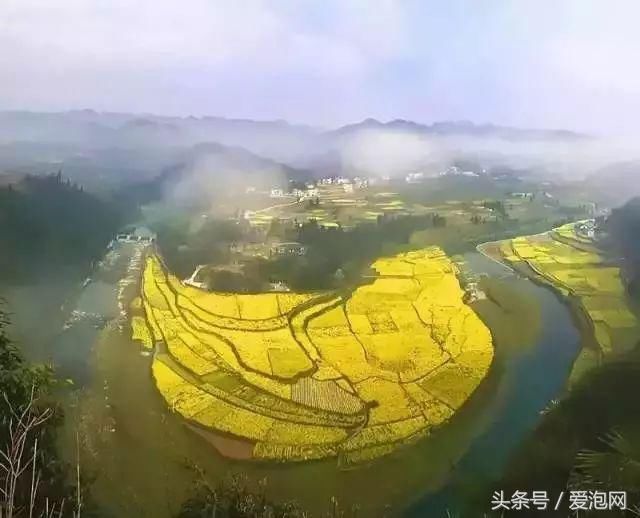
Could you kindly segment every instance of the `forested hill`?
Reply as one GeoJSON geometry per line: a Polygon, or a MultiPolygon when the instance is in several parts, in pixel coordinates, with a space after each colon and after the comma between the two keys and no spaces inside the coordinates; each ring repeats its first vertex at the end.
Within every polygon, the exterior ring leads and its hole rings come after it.
{"type": "Polygon", "coordinates": [[[161,173],[155,177],[132,185],[124,185],[119,192],[120,198],[131,205],[142,204],[162,199],[166,202],[177,202],[181,204],[210,206],[213,200],[222,199],[239,194],[244,194],[248,188],[266,190],[276,187],[288,190],[291,181],[304,182],[312,179],[312,173],[307,170],[294,168],[267,158],[262,157],[239,147],[228,147],[217,143],[209,142],[195,145],[179,155],[174,163],[162,169],[161,173]]]}
{"type": "Polygon", "coordinates": [[[28,176],[19,182],[0,188],[0,282],[20,282],[69,273],[80,267],[87,267],[93,259],[99,257],[110,238],[122,222],[122,212],[112,203],[99,199],[66,180],[59,174],[46,176],[28,176]]]}
{"type": "Polygon", "coordinates": [[[607,222],[607,227],[614,246],[618,249],[625,259],[625,273],[629,279],[629,289],[632,295],[640,299],[640,197],[631,200],[624,206],[613,211],[607,222]]]}

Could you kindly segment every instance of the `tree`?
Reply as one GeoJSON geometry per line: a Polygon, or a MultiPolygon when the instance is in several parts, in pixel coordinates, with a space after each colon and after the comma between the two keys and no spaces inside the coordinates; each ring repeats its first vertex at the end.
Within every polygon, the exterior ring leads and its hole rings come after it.
{"type": "Polygon", "coordinates": [[[3,395],[0,399],[0,514],[3,518],[34,517],[52,517],[79,516],[80,502],[79,494],[67,482],[66,465],[58,459],[55,443],[55,432],[62,419],[61,413],[50,397],[53,378],[51,368],[31,365],[26,363],[15,344],[10,341],[5,332],[7,317],[0,309],[0,390],[3,395]]]}
{"type": "Polygon", "coordinates": [[[437,213],[433,215],[433,226],[436,228],[441,228],[446,226],[447,222],[446,217],[438,215],[437,213]]]}
{"type": "MultiPolygon", "coordinates": [[[[640,421],[637,409],[637,395],[640,390],[640,343],[636,348],[619,356],[588,372],[563,399],[549,409],[538,427],[513,456],[502,478],[490,490],[504,490],[505,494],[511,494],[516,490],[526,488],[544,489],[555,495],[568,489],[592,490],[597,489],[628,490],[628,501],[635,506],[640,500],[640,441],[638,437],[640,421]]],[[[531,510],[512,514],[519,516],[540,516],[531,510]]],[[[483,505],[488,500],[485,493],[476,505],[483,505]]],[[[621,516],[602,512],[593,516],[621,516]]],[[[468,516],[476,516],[476,508],[468,516]]]]}
{"type": "Polygon", "coordinates": [[[267,233],[268,237],[273,238],[282,239],[285,234],[285,226],[283,222],[278,218],[273,218],[270,223],[269,229],[267,233]]]}
{"type": "Polygon", "coordinates": [[[495,200],[493,201],[484,201],[482,205],[483,207],[491,210],[502,218],[505,219],[508,217],[507,210],[503,201],[499,200],[495,200]]]}
{"type": "Polygon", "coordinates": [[[601,440],[600,449],[587,449],[578,453],[573,475],[569,485],[578,489],[592,488],[633,493],[637,492],[640,487],[640,438],[636,431],[621,432],[617,431],[611,431],[601,440]]]}
{"type": "Polygon", "coordinates": [[[87,268],[91,261],[102,254],[107,244],[122,222],[122,212],[114,203],[101,200],[63,181],[60,173],[43,177],[26,177],[14,188],[0,188],[0,221],[2,228],[0,235],[0,279],[11,282],[38,275],[46,276],[78,268],[87,268]]]}
{"type": "MultiPolygon", "coordinates": [[[[307,518],[311,516],[309,512],[304,510],[295,502],[275,502],[267,497],[267,481],[263,478],[258,484],[256,489],[250,488],[246,477],[236,475],[212,488],[200,473],[200,480],[195,487],[192,496],[183,503],[176,518],[307,518]]],[[[327,511],[321,515],[330,518],[358,518],[359,505],[355,505],[345,508],[340,505],[337,498],[331,497],[327,505],[327,511]]]]}
{"type": "Polygon", "coordinates": [[[636,198],[629,201],[625,206],[614,210],[604,226],[609,234],[612,246],[625,258],[624,271],[627,281],[627,286],[630,294],[638,300],[640,300],[640,241],[637,236],[640,236],[640,198],[636,198]]]}

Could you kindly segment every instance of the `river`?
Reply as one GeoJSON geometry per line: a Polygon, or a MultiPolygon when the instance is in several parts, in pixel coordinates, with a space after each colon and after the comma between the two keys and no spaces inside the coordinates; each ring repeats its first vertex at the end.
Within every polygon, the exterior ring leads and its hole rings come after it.
{"type": "Polygon", "coordinates": [[[72,305],[79,315],[99,313],[107,317],[104,323],[85,318],[56,335],[50,346],[56,349],[55,360],[61,372],[75,382],[66,395],[67,418],[61,446],[73,456],[76,433],[80,440],[84,479],[95,479],[90,490],[95,499],[115,516],[164,517],[173,516],[199,476],[211,483],[240,472],[252,487],[264,480],[268,496],[276,500],[296,500],[316,516],[328,511],[333,496],[344,509],[358,504],[361,516],[401,515],[414,516],[444,516],[446,510],[455,510],[463,504],[470,483],[486,482],[500,475],[509,456],[540,420],[541,412],[561,393],[579,346],[579,336],[568,309],[552,292],[516,275],[477,253],[468,254],[464,260],[473,273],[500,277],[515,290],[524,290],[539,302],[543,326],[534,343],[522,348],[516,343],[498,345],[490,374],[466,404],[449,423],[416,444],[366,466],[346,471],[338,469],[334,460],[297,464],[244,463],[222,458],[206,440],[185,427],[183,421],[169,411],[156,390],[150,373],[151,358],[129,339],[122,310],[137,288],[131,281],[137,276],[136,245],[120,244],[98,267],[90,283],[79,291],[72,305]]]}
{"type": "MultiPolygon", "coordinates": [[[[487,409],[493,416],[489,425],[472,443],[453,471],[449,480],[440,490],[425,495],[404,514],[408,517],[437,516],[455,515],[462,504],[469,485],[477,485],[481,482],[490,482],[499,478],[510,455],[539,421],[541,413],[548,407],[551,401],[562,393],[580,345],[580,337],[567,306],[561,303],[552,291],[503,270],[501,274],[507,276],[519,289],[532,291],[539,300],[542,313],[541,332],[533,347],[515,348],[505,355],[498,350],[495,361],[502,363],[503,375],[493,400],[487,409]]],[[[502,267],[476,252],[466,257],[474,270],[494,274],[501,272],[502,267]]]]}

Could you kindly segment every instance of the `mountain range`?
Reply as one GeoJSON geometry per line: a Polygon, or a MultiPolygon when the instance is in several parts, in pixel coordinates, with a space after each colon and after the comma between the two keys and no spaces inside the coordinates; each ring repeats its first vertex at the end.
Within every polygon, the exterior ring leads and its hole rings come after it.
{"type": "Polygon", "coordinates": [[[254,184],[257,178],[302,179],[336,174],[401,175],[418,170],[434,175],[452,164],[461,162],[477,164],[483,167],[508,166],[517,169],[535,169],[542,176],[552,177],[572,168],[557,165],[561,160],[578,155],[579,147],[595,140],[589,135],[564,130],[525,129],[489,124],[477,124],[467,121],[448,121],[426,124],[400,119],[384,122],[372,118],[329,130],[277,120],[261,121],[215,117],[181,117],[77,110],[57,113],[41,113],[25,111],[0,111],[0,175],[40,174],[63,169],[65,175],[93,190],[109,189],[159,178],[169,182],[183,171],[205,170],[216,178],[246,176],[254,184]]]}
{"type": "Polygon", "coordinates": [[[383,131],[432,136],[466,136],[512,140],[569,140],[586,139],[586,135],[563,130],[533,130],[486,124],[478,125],[468,121],[440,122],[428,125],[401,119],[383,122],[371,118],[328,131],[308,126],[291,124],[283,120],[261,121],[215,117],[176,117],[145,114],[107,113],[88,110],[45,113],[22,111],[0,111],[0,143],[33,142],[83,145],[90,148],[156,146],[162,145],[177,146],[189,146],[204,142],[214,142],[225,145],[243,147],[254,153],[278,159],[286,155],[289,159],[298,152],[307,151],[308,145],[327,146],[342,138],[355,136],[364,132],[383,131]]]}

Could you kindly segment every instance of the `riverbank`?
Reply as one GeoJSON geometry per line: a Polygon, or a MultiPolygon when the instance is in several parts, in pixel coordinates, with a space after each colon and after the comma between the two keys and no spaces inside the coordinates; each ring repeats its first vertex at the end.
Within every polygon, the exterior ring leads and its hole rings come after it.
{"type": "Polygon", "coordinates": [[[582,349],[576,361],[569,381],[572,386],[591,369],[601,364],[608,358],[632,349],[640,338],[640,322],[628,300],[618,267],[610,261],[592,243],[588,248],[581,242],[576,246],[566,238],[556,240],[560,228],[543,234],[494,243],[492,247],[478,249],[494,260],[502,261],[530,279],[554,290],[560,299],[571,308],[573,317],[581,333],[582,349]]]}
{"type": "MultiPolygon", "coordinates": [[[[94,339],[69,334],[70,347],[90,352],[91,383],[73,394],[69,401],[69,447],[74,448],[75,430],[81,430],[83,465],[88,477],[96,476],[92,491],[98,501],[117,516],[171,517],[189,494],[195,481],[203,476],[212,486],[234,473],[242,473],[256,490],[260,480],[267,480],[266,491],[271,499],[279,501],[296,500],[314,516],[324,513],[331,498],[337,499],[343,509],[358,504],[365,516],[396,515],[423,496],[437,494],[438,490],[467,473],[492,465],[493,451],[485,450],[476,461],[464,461],[478,442],[491,441],[491,447],[503,458],[536,423],[541,412],[558,393],[567,377],[561,366],[571,363],[571,340],[561,331],[574,328],[561,317],[567,313],[552,294],[486,261],[479,254],[467,258],[477,272],[503,278],[504,307],[515,306],[510,316],[524,323],[530,315],[526,303],[512,304],[513,297],[524,292],[529,302],[549,309],[541,315],[541,331],[534,341],[525,346],[514,332],[504,333],[497,346],[495,363],[486,379],[450,422],[419,442],[387,457],[351,470],[340,470],[334,461],[315,461],[292,466],[270,463],[256,465],[222,458],[206,439],[190,430],[179,417],[171,413],[157,391],[150,374],[150,358],[142,347],[114,325],[95,332],[94,339]],[[546,360],[558,366],[558,370],[539,368],[541,354],[554,348],[558,351],[546,360]],[[504,444],[498,439],[508,437],[504,444]]],[[[117,280],[113,276],[114,289],[101,294],[117,303],[117,280]]],[[[491,311],[504,312],[497,303],[491,311]]],[[[461,494],[454,494],[453,501],[464,498],[461,494]]]]}
{"type": "MultiPolygon", "coordinates": [[[[476,516],[489,511],[490,501],[478,501],[478,495],[483,495],[501,476],[509,460],[521,444],[541,421],[543,415],[565,389],[568,376],[579,349],[580,338],[569,310],[550,289],[510,272],[504,279],[513,291],[507,298],[502,310],[499,303],[493,310],[499,313],[493,324],[499,325],[501,310],[508,313],[513,307],[508,302],[516,293],[525,299],[518,306],[525,308],[534,299],[540,312],[539,332],[533,343],[527,343],[527,333],[503,331],[494,334],[494,339],[501,335],[504,341],[496,341],[495,369],[487,381],[499,379],[487,409],[488,419],[486,428],[478,435],[452,470],[447,480],[435,490],[430,490],[403,514],[407,517],[462,515],[476,516]]],[[[496,262],[478,254],[486,263],[486,271],[495,272],[496,262]]],[[[526,326],[528,314],[520,315],[522,326],[526,326]]],[[[476,259],[476,268],[480,269],[481,259],[476,259]]],[[[512,314],[512,318],[518,319],[518,315],[512,314]]]]}

